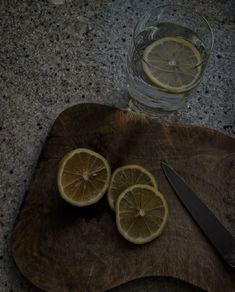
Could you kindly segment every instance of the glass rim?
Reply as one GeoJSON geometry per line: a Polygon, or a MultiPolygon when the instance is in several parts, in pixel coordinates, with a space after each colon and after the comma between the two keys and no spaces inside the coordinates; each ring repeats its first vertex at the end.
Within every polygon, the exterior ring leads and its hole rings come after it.
{"type": "MultiPolygon", "coordinates": [[[[211,36],[210,44],[208,49],[209,53],[207,57],[203,59],[200,63],[198,63],[194,66],[191,68],[195,68],[202,65],[203,64],[208,61],[210,54],[214,45],[214,34],[211,26],[205,17],[199,14],[198,12],[194,11],[189,7],[183,5],[173,4],[167,4],[163,5],[160,5],[155,7],[154,10],[161,9],[169,7],[170,8],[174,8],[174,7],[186,10],[186,11],[191,13],[194,14],[205,23],[208,29],[211,36]]],[[[135,48],[137,52],[137,54],[139,54],[137,49],[136,40],[136,32],[137,28],[141,21],[141,19],[145,18],[147,15],[151,15],[152,14],[151,10],[150,10],[145,13],[142,16],[136,24],[134,28],[133,35],[133,43],[135,48]]],[[[157,69],[161,69],[155,65],[149,64],[149,62],[144,59],[143,56],[140,56],[140,57],[147,65],[157,69]]],[[[168,72],[172,72],[174,71],[170,71],[168,72]]]]}

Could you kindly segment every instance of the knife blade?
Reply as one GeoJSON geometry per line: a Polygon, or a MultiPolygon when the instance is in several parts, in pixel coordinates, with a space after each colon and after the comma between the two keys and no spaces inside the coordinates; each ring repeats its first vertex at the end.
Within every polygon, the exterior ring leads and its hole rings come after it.
{"type": "Polygon", "coordinates": [[[228,264],[235,269],[235,240],[233,237],[212,212],[199,198],[175,171],[165,163],[161,162],[161,166],[165,175],[167,179],[177,196],[191,215],[195,221],[212,244],[227,264],[228,264]]]}

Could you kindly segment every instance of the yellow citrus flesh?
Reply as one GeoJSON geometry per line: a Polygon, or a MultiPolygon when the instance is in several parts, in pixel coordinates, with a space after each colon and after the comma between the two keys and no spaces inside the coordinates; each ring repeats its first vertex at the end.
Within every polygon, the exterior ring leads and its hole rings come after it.
{"type": "Polygon", "coordinates": [[[61,160],[57,178],[58,187],[61,197],[69,203],[78,206],[85,206],[93,204],[97,202],[103,196],[109,185],[111,173],[110,171],[110,167],[107,161],[104,157],[97,153],[88,149],[83,148],[79,148],[72,151],[65,155],[63,159],[61,160]]]}
{"type": "Polygon", "coordinates": [[[108,201],[110,206],[114,211],[115,209],[115,205],[117,200],[119,196],[124,190],[133,185],[140,184],[150,185],[151,186],[157,188],[157,184],[155,179],[152,174],[142,167],[138,165],[126,165],[115,170],[111,178],[111,180],[108,192],[108,201]]]}
{"type": "Polygon", "coordinates": [[[165,37],[151,43],[144,51],[142,65],[143,65],[143,69],[147,77],[157,86],[173,93],[177,93],[189,91],[198,83],[201,71],[201,67],[200,64],[202,60],[200,52],[198,50],[191,42],[180,37],[165,37]]]}
{"type": "Polygon", "coordinates": [[[125,190],[119,197],[116,204],[116,221],[118,229],[122,236],[129,241],[136,244],[143,244],[148,242],[154,239],[160,235],[166,223],[168,215],[168,209],[167,204],[162,194],[156,189],[152,187],[145,185],[135,185],[125,190]]]}

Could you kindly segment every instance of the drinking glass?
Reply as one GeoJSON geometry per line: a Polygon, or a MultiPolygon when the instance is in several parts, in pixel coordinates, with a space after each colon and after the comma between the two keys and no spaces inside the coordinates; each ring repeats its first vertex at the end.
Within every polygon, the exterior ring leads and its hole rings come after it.
{"type": "Polygon", "coordinates": [[[129,108],[135,111],[142,111],[154,115],[158,115],[162,113],[169,113],[175,111],[184,105],[189,95],[200,82],[207,64],[213,45],[214,38],[212,30],[207,20],[202,16],[186,7],[178,5],[165,5],[156,8],[145,14],[136,25],[134,31],[133,36],[129,50],[127,63],[128,91],[130,95],[129,108]]]}

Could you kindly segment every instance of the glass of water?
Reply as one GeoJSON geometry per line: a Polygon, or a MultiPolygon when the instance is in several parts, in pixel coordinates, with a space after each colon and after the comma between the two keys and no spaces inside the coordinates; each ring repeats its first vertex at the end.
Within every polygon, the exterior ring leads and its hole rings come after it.
{"type": "Polygon", "coordinates": [[[177,5],[163,5],[145,14],[137,24],[134,30],[132,42],[129,49],[127,65],[128,73],[128,89],[130,96],[129,107],[135,111],[142,111],[154,115],[158,115],[162,113],[168,113],[178,110],[186,101],[188,96],[192,91],[200,82],[213,46],[213,32],[208,22],[204,17],[185,7],[177,5]]]}

